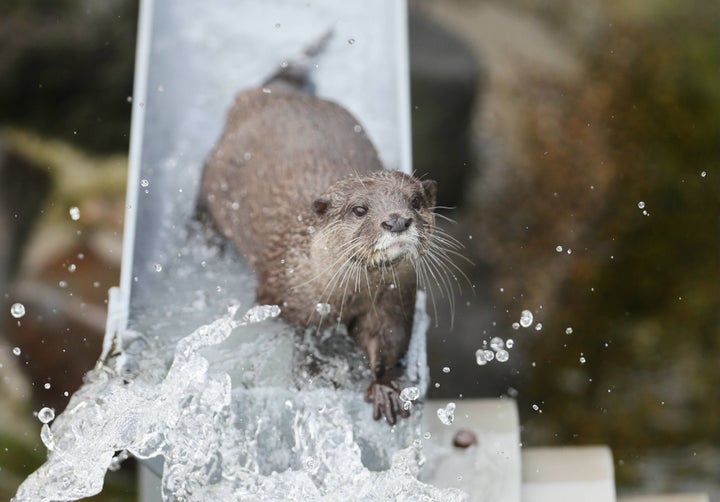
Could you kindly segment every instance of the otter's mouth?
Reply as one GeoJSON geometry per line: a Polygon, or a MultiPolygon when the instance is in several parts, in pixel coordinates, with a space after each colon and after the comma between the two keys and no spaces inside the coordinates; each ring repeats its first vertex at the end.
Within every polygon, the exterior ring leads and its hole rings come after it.
{"type": "Polygon", "coordinates": [[[378,266],[387,266],[396,264],[409,255],[413,255],[416,247],[415,240],[399,239],[382,246],[377,246],[374,251],[372,263],[378,266]]]}

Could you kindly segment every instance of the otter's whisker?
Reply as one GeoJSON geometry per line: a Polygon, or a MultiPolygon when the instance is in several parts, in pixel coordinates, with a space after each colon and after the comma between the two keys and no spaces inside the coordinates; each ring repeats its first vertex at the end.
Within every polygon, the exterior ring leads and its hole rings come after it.
{"type": "Polygon", "coordinates": [[[438,314],[434,291],[430,284],[429,278],[425,269],[424,258],[421,257],[418,261],[414,266],[416,273],[416,279],[423,289],[429,293],[431,300],[435,322],[435,326],[438,327],[438,314]]]}
{"type": "MultiPolygon", "coordinates": [[[[466,259],[471,265],[472,262],[459,253],[454,251],[435,246],[431,244],[428,248],[428,252],[444,263],[444,265],[450,272],[450,268],[454,269],[459,275],[461,275],[473,292],[474,294],[474,286],[471,281],[462,269],[447,256],[448,253],[466,259]]],[[[459,281],[455,280],[460,294],[462,294],[462,288],[459,281]]]]}
{"type": "MultiPolygon", "coordinates": [[[[440,218],[452,224],[457,224],[457,222],[455,220],[440,213],[435,212],[433,213],[435,217],[440,218]]],[[[434,210],[436,208],[431,208],[431,210],[434,210]]]]}
{"type": "MultiPolygon", "coordinates": [[[[334,283],[339,279],[341,280],[342,276],[347,273],[346,271],[348,267],[349,257],[348,259],[349,253],[353,250],[348,250],[348,252],[341,255],[333,264],[333,268],[338,265],[333,275],[328,281],[326,285],[319,295],[318,300],[319,303],[329,303],[330,299],[335,288],[334,283]]],[[[306,281],[305,284],[322,276],[324,272],[321,272],[310,281],[306,281]]],[[[312,311],[308,318],[308,322],[312,315],[312,311]]]]}
{"type": "Polygon", "coordinates": [[[436,228],[429,239],[434,239],[444,243],[454,249],[461,249],[465,248],[464,244],[463,244],[457,239],[451,235],[444,231],[436,228]]]}
{"type": "Polygon", "coordinates": [[[352,274],[354,269],[358,268],[358,263],[351,263],[348,269],[346,274],[344,274],[343,281],[345,284],[343,289],[343,293],[341,301],[340,309],[338,317],[338,323],[341,323],[342,315],[344,311],[345,302],[347,297],[347,289],[350,282],[350,278],[352,274]]]}
{"type": "MultiPolygon", "coordinates": [[[[320,294],[320,299],[326,298],[324,299],[328,303],[338,283],[347,272],[349,262],[351,262],[350,258],[354,253],[354,248],[348,246],[345,252],[340,255],[335,261],[330,268],[331,271],[339,262],[340,264],[333,274],[328,280],[324,288],[320,294]]],[[[322,271],[319,275],[320,276],[326,272],[322,271]]]]}
{"type": "Polygon", "coordinates": [[[338,263],[342,263],[328,281],[321,295],[325,293],[330,287],[327,298],[329,300],[338,284],[342,282],[344,276],[347,275],[348,271],[352,269],[352,262],[351,258],[357,249],[353,246],[355,242],[351,241],[349,246],[346,246],[346,252],[342,253],[340,257],[331,265],[330,270],[338,263]],[[347,264],[351,265],[349,269],[347,264]]]}
{"type": "Polygon", "coordinates": [[[441,292],[445,291],[451,311],[451,318],[454,319],[455,307],[455,298],[454,291],[451,286],[449,278],[447,276],[447,267],[435,256],[431,250],[428,250],[424,256],[428,259],[423,261],[428,265],[428,269],[433,275],[438,277],[442,283],[442,287],[438,283],[441,292]]]}

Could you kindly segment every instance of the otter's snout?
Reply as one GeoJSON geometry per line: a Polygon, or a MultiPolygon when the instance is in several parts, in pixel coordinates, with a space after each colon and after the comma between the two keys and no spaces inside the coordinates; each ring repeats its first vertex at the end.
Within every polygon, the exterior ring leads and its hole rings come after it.
{"type": "Polygon", "coordinates": [[[408,229],[412,223],[412,218],[405,218],[396,213],[392,213],[389,218],[381,223],[382,228],[392,233],[401,233],[408,229]]]}

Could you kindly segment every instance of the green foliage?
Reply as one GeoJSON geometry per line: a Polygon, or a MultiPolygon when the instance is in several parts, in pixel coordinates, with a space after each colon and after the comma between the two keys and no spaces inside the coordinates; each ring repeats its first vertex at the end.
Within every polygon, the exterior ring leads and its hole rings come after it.
{"type": "Polygon", "coordinates": [[[78,0],[64,0],[56,2],[37,1],[4,3],[0,10],[0,76],[0,124],[18,126],[67,140],[96,151],[125,151],[128,145],[130,108],[126,98],[132,94],[132,83],[137,5],[135,1],[86,2],[78,0]]]}
{"type": "MultiPolygon", "coordinates": [[[[720,208],[720,75],[717,70],[720,53],[718,8],[710,2],[671,2],[648,20],[613,18],[612,28],[597,42],[589,63],[591,85],[605,87],[610,97],[607,108],[608,130],[617,171],[608,209],[594,229],[595,243],[576,264],[562,291],[556,321],[546,323],[546,336],[536,344],[535,356],[541,361],[528,398],[534,402],[546,399],[544,419],[558,422],[548,428],[562,431],[560,441],[609,442],[618,458],[633,458],[650,448],[720,442],[720,407],[715,386],[720,379],[720,237],[718,233],[720,208]],[[566,325],[574,326],[574,335],[563,333],[566,325]],[[647,217],[637,204],[644,201],[647,217]],[[581,352],[588,362],[579,363],[581,352]]],[[[619,478],[632,482],[633,471],[619,467],[619,478]]]]}

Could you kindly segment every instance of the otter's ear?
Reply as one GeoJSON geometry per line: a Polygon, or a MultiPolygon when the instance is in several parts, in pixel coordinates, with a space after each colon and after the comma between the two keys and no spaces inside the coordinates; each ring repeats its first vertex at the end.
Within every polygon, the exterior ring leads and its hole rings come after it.
{"type": "Polygon", "coordinates": [[[428,206],[431,207],[435,206],[436,202],[437,189],[437,185],[436,181],[432,180],[425,180],[421,182],[428,202],[428,206]]]}
{"type": "Polygon", "coordinates": [[[331,205],[331,199],[326,196],[322,196],[315,199],[312,203],[312,209],[314,213],[318,216],[323,216],[327,212],[331,205]]]}

